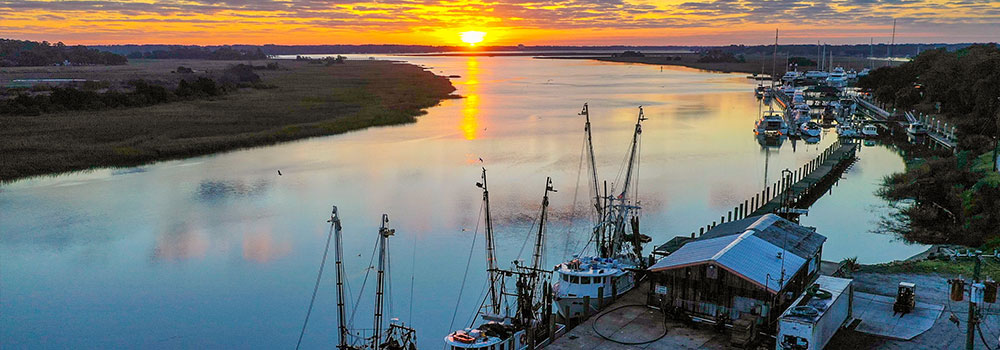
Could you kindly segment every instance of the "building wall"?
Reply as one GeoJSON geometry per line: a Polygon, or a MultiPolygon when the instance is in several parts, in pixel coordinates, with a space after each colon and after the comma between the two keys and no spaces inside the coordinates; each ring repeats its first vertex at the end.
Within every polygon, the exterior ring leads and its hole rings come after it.
{"type": "MultiPolygon", "coordinates": [[[[776,320],[781,313],[817,276],[818,272],[810,272],[810,263],[806,262],[796,273],[791,276],[784,290],[776,296],[768,292],[762,287],[724,269],[709,263],[664,271],[651,273],[651,292],[649,300],[650,304],[668,310],[680,311],[690,315],[718,321],[720,317],[727,323],[739,318],[742,313],[763,312],[770,315],[769,320],[776,320]],[[773,298],[777,307],[768,310],[773,298]]],[[[778,277],[773,277],[776,285],[778,277]]]]}

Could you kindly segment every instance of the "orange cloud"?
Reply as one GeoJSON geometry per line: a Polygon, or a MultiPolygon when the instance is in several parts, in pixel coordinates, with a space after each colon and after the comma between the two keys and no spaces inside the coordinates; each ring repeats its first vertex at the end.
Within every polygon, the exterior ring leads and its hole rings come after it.
{"type": "Polygon", "coordinates": [[[764,1],[760,0],[566,0],[545,1],[527,0],[492,1],[362,0],[331,1],[323,0],[67,0],[0,0],[0,32],[9,37],[88,44],[135,43],[220,44],[230,43],[263,44],[353,44],[374,43],[462,45],[457,33],[474,29],[490,33],[483,45],[594,44],[679,45],[769,42],[769,34],[776,26],[788,31],[787,41],[806,43],[821,37],[855,43],[872,36],[886,38],[893,18],[899,18],[899,41],[995,41],[1000,28],[1000,3],[981,1],[911,0],[764,1]]]}

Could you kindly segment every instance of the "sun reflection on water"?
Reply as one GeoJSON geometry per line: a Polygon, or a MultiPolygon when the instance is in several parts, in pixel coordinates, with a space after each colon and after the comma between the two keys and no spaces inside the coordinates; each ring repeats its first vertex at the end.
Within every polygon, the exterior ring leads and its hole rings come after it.
{"type": "Polygon", "coordinates": [[[465,96],[460,125],[463,135],[466,140],[474,140],[478,138],[479,134],[479,108],[480,102],[478,93],[479,75],[479,63],[477,57],[468,57],[466,64],[466,76],[464,96],[465,96]]]}

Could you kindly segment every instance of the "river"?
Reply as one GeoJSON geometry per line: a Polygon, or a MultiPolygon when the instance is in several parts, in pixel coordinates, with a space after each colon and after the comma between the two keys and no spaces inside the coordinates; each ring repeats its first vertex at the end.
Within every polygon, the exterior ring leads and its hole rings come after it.
{"type": "MultiPolygon", "coordinates": [[[[750,130],[760,107],[752,92],[754,83],[740,74],[711,73],[687,68],[518,57],[400,57],[452,78],[463,99],[445,100],[413,124],[379,128],[126,169],[104,169],[23,180],[0,187],[0,343],[6,348],[290,348],[296,343],[322,257],[331,206],[338,205],[344,225],[345,267],[350,292],[358,296],[370,261],[381,213],[387,213],[397,234],[390,239],[391,279],[386,319],[395,317],[418,328],[421,347],[436,350],[452,325],[464,328],[477,310],[485,283],[483,240],[478,226],[482,194],[476,186],[483,165],[488,169],[500,266],[518,257],[529,259],[530,246],[523,248],[540,205],[547,175],[559,192],[552,194],[546,267],[579,252],[588,239],[588,181],[581,155],[584,143],[582,104],[590,103],[599,176],[613,181],[626,155],[639,104],[645,109],[638,177],[643,231],[658,244],[708,224],[779,176],[782,168],[797,168],[835,141],[835,132],[826,129],[819,144],[785,141],[778,147],[762,148],[750,130]]],[[[867,263],[903,259],[926,248],[870,232],[886,204],[873,194],[884,175],[903,170],[903,159],[888,147],[874,146],[861,149],[860,159],[802,221],[828,237],[823,253],[827,261],[854,256],[867,263]]],[[[331,348],[337,341],[333,268],[328,268],[303,343],[303,348],[331,348]]],[[[373,273],[357,308],[351,300],[356,328],[371,328],[373,273]]]]}

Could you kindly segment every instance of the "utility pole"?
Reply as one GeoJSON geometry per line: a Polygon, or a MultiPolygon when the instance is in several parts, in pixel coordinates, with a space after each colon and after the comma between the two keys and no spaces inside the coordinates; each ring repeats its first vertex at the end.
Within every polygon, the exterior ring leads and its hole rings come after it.
{"type": "Polygon", "coordinates": [[[973,281],[969,288],[970,293],[967,325],[966,348],[968,350],[974,350],[975,332],[978,322],[978,318],[976,308],[977,296],[977,287],[979,284],[979,278],[981,267],[981,260],[980,251],[975,251],[975,263],[973,281]]]}

